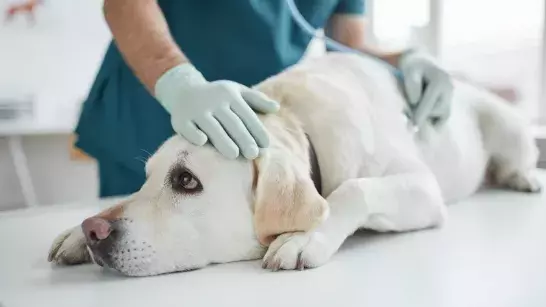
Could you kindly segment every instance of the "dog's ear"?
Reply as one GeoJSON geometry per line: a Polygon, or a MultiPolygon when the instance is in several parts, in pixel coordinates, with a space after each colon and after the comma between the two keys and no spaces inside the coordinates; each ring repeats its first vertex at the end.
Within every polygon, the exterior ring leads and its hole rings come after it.
{"type": "Polygon", "coordinates": [[[273,148],[255,161],[255,187],[254,224],[257,237],[261,244],[267,246],[279,235],[286,232],[309,231],[325,220],[329,212],[326,200],[318,193],[310,176],[310,168],[309,163],[305,163],[306,159],[298,159],[296,152],[286,152],[273,148]]]}

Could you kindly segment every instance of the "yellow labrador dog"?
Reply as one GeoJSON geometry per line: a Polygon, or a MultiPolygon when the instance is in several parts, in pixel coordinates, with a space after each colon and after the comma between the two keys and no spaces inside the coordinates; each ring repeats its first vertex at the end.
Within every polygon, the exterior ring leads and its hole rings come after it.
{"type": "Polygon", "coordinates": [[[255,86],[260,90],[281,103],[281,110],[276,114],[261,117],[271,137],[271,146],[255,161],[225,159],[210,146],[197,147],[174,135],[146,163],[147,180],[141,189],[124,202],[85,220],[82,224],[60,235],[52,245],[49,260],[61,264],[74,264],[92,261],[130,276],[144,276],[200,268],[210,264],[263,258],[263,267],[272,270],[314,268],[326,263],[349,235],[362,228],[385,232],[399,232],[440,226],[446,218],[446,204],[471,195],[490,177],[498,185],[519,191],[537,192],[542,188],[532,174],[539,154],[523,117],[512,107],[492,94],[463,83],[455,83],[451,118],[440,128],[426,127],[414,132],[404,115],[405,102],[394,78],[384,67],[367,59],[348,54],[331,54],[301,63],[255,86]]]}

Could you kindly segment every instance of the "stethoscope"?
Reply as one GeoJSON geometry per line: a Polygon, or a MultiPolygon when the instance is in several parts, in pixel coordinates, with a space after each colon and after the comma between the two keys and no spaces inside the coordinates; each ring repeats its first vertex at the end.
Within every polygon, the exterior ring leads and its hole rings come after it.
{"type": "MultiPolygon", "coordinates": [[[[354,53],[364,57],[370,58],[382,64],[389,69],[398,80],[400,82],[404,81],[400,70],[377,56],[349,47],[330,38],[329,37],[313,28],[301,14],[293,0],[284,0],[288,6],[292,17],[298,26],[304,31],[312,37],[322,40],[328,48],[342,52],[354,53]]],[[[419,128],[413,124],[411,120],[409,122],[409,126],[413,131],[414,133],[419,131],[419,128]]],[[[409,119],[411,118],[408,108],[405,111],[405,116],[409,119]]]]}
{"type": "Polygon", "coordinates": [[[313,37],[321,40],[331,49],[342,52],[355,53],[359,55],[373,59],[380,62],[393,72],[394,76],[398,76],[400,73],[398,69],[389,63],[378,57],[353,48],[349,47],[330,38],[324,34],[317,31],[317,29],[313,28],[301,14],[293,0],[285,0],[290,12],[293,19],[300,28],[308,34],[313,37]]]}

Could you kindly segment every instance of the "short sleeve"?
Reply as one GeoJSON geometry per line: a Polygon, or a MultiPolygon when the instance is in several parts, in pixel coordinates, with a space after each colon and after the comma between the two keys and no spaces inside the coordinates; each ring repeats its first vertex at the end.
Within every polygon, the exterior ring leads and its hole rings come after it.
{"type": "Polygon", "coordinates": [[[363,15],[365,12],[365,0],[340,0],[334,12],[336,14],[354,14],[363,15]]]}

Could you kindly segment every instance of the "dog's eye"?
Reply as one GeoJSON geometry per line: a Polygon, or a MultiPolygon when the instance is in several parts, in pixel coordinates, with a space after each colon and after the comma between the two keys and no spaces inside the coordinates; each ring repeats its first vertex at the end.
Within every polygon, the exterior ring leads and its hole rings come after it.
{"type": "Polygon", "coordinates": [[[198,179],[188,170],[182,167],[178,167],[173,169],[171,173],[171,182],[173,190],[183,193],[196,193],[202,191],[202,186],[198,179]]]}

